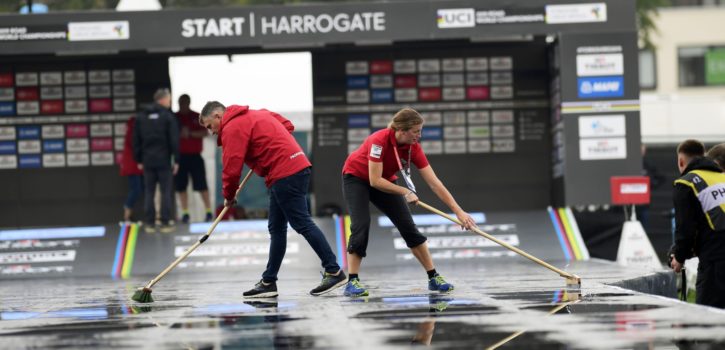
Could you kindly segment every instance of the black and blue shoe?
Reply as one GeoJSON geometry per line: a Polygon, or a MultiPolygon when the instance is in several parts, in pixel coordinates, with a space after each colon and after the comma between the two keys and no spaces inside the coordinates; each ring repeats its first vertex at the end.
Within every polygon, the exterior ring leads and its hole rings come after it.
{"type": "Polygon", "coordinates": [[[369,294],[368,290],[363,287],[358,278],[353,279],[349,280],[346,286],[344,291],[344,295],[350,297],[355,297],[368,296],[369,294]]]}
{"type": "Polygon", "coordinates": [[[436,274],[433,278],[429,279],[428,288],[432,291],[436,291],[445,293],[450,292],[454,290],[454,286],[446,281],[440,274],[436,274]]]}

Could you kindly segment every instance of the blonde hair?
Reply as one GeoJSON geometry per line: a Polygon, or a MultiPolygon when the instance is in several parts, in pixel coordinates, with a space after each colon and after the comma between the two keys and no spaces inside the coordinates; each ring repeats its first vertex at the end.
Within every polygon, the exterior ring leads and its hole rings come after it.
{"type": "Polygon", "coordinates": [[[423,123],[423,119],[419,113],[415,110],[411,108],[406,107],[398,111],[393,117],[391,121],[388,125],[388,128],[395,130],[407,131],[413,127],[419,125],[423,123]]]}

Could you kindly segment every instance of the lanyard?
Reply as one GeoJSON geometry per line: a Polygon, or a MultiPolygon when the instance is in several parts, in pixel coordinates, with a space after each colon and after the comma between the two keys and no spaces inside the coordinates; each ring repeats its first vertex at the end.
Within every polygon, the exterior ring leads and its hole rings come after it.
{"type": "Polygon", "coordinates": [[[411,161],[412,145],[408,148],[408,158],[406,163],[406,167],[404,168],[398,153],[397,147],[397,143],[395,139],[395,135],[393,131],[391,139],[391,141],[398,166],[406,185],[411,191],[416,192],[415,186],[412,181],[410,173],[410,165],[411,161]]]}

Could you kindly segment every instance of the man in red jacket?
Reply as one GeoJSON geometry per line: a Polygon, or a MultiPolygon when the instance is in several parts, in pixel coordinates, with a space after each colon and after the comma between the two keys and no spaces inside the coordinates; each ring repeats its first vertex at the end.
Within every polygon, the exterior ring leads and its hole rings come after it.
{"type": "Polygon", "coordinates": [[[222,177],[225,206],[233,206],[236,201],[235,196],[244,163],[259,176],[264,177],[270,194],[270,201],[268,225],[271,241],[268,263],[260,281],[250,290],[243,293],[244,297],[274,297],[278,296],[276,283],[277,277],[286,249],[287,223],[305,238],[318,256],[325,271],[321,284],[309,292],[313,295],[320,295],[331,291],[347,283],[347,277],[336,262],[336,257],[321,231],[312,220],[308,209],[306,196],[309,186],[311,164],[292,135],[294,128],[291,122],[278,114],[267,110],[252,110],[247,106],[232,105],[227,108],[219,102],[211,101],[204,106],[199,117],[199,123],[218,136],[217,141],[218,145],[223,148],[223,166],[222,177]]]}

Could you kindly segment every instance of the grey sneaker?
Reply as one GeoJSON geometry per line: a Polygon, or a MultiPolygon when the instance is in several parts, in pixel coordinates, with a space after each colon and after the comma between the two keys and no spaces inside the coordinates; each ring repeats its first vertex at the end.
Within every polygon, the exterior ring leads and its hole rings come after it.
{"type": "Polygon", "coordinates": [[[266,284],[261,279],[255,286],[255,287],[243,293],[243,296],[247,298],[264,298],[277,297],[278,295],[276,283],[274,282],[266,284]]]}
{"type": "Polygon", "coordinates": [[[341,269],[338,275],[334,275],[326,272],[323,274],[323,278],[320,284],[315,288],[310,291],[311,295],[317,296],[328,293],[333,290],[346,284],[348,280],[344,272],[341,269]]]}

